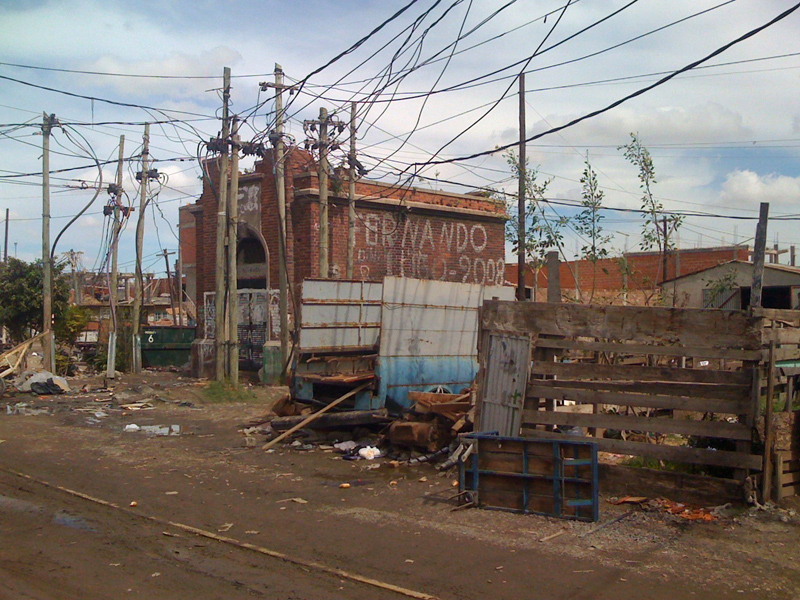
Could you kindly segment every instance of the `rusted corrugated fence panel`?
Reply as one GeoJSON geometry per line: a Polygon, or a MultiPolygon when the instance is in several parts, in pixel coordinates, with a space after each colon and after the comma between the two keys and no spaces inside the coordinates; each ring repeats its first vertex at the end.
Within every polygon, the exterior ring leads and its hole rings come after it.
{"type": "Polygon", "coordinates": [[[478,431],[487,432],[497,432],[502,436],[517,436],[520,429],[530,363],[531,339],[530,335],[514,335],[498,333],[492,333],[488,335],[481,389],[481,410],[478,431]]]}

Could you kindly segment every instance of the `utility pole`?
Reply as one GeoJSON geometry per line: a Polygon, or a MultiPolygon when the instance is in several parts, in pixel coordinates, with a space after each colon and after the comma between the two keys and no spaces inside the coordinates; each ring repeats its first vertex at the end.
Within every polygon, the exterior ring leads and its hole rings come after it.
{"type": "Polygon", "coordinates": [[[279,244],[278,251],[279,273],[279,301],[281,358],[282,370],[287,367],[289,359],[289,331],[288,308],[288,284],[286,234],[285,164],[285,148],[283,139],[284,121],[282,94],[284,87],[283,78],[284,74],[280,65],[276,63],[274,73],[276,122],[275,155],[275,166],[279,221],[279,244]]]}
{"type": "Polygon", "coordinates": [[[54,345],[52,330],[52,264],[50,241],[50,174],[49,155],[50,137],[52,128],[56,122],[55,114],[48,115],[44,113],[42,129],[43,135],[43,156],[42,160],[43,182],[43,199],[42,250],[43,276],[43,339],[44,369],[51,372],[55,370],[54,345]]]}
{"type": "Polygon", "coordinates": [[[218,202],[216,237],[215,290],[215,347],[216,381],[224,381],[226,373],[226,367],[225,355],[229,339],[225,314],[225,299],[226,283],[225,278],[226,264],[225,247],[227,224],[228,145],[230,133],[229,108],[230,94],[230,81],[231,71],[229,67],[225,67],[223,77],[223,105],[219,175],[218,202]]]}
{"type": "Polygon", "coordinates": [[[142,168],[140,180],[140,204],[136,232],[136,255],[133,310],[131,317],[132,327],[132,373],[141,373],[141,348],[140,329],[143,289],[142,254],[146,207],[147,203],[147,186],[149,171],[149,123],[145,123],[142,154],[142,168]]]}
{"type": "Polygon", "coordinates": [[[163,248],[163,255],[165,262],[166,271],[170,303],[173,319],[173,324],[175,324],[175,317],[176,313],[172,279],[170,270],[169,259],[168,257],[174,253],[166,251],[168,250],[163,248]]]}
{"type": "Polygon", "coordinates": [[[329,274],[329,243],[328,212],[328,166],[327,162],[328,146],[328,113],[326,108],[320,108],[319,117],[319,152],[320,156],[318,169],[320,214],[319,261],[319,277],[327,279],[329,274]]]}
{"type": "Polygon", "coordinates": [[[525,222],[526,176],[527,172],[526,165],[526,127],[525,94],[525,78],[524,72],[519,74],[519,142],[518,192],[518,269],[517,301],[525,301],[525,222]]]}
{"type": "Polygon", "coordinates": [[[107,359],[106,376],[112,379],[116,377],[116,348],[118,324],[117,305],[118,281],[118,239],[121,227],[120,212],[121,205],[123,170],[125,135],[120,136],[116,184],[114,191],[113,224],[113,230],[111,242],[111,271],[109,279],[109,302],[111,314],[107,359]]]}
{"type": "Polygon", "coordinates": [[[185,326],[184,320],[183,299],[184,294],[183,287],[183,275],[182,252],[180,237],[180,225],[179,227],[179,241],[177,253],[177,259],[176,280],[177,278],[176,288],[178,300],[178,309],[179,313],[178,320],[178,324],[181,329],[185,326]]]}
{"type": "Polygon", "coordinates": [[[239,372],[238,325],[238,281],[237,260],[238,238],[238,204],[239,160],[240,138],[237,132],[236,118],[234,117],[233,135],[231,147],[232,157],[229,198],[228,231],[228,284],[227,288],[228,294],[227,304],[228,308],[228,326],[229,338],[227,367],[229,382],[234,386],[238,386],[239,372]]]}
{"type": "Polygon", "coordinates": [[[667,216],[662,217],[663,238],[662,261],[662,282],[667,280],[668,276],[667,274],[668,262],[668,235],[667,216]]]}
{"type": "Polygon", "coordinates": [[[6,208],[5,226],[4,247],[4,262],[7,263],[8,261],[8,248],[9,226],[9,216],[10,212],[9,208],[6,208]]]}
{"type": "Polygon", "coordinates": [[[356,188],[355,189],[356,178],[356,102],[351,102],[350,131],[349,174],[348,203],[348,238],[346,266],[346,277],[351,280],[354,275],[355,227],[356,221],[355,202],[356,188]]]}

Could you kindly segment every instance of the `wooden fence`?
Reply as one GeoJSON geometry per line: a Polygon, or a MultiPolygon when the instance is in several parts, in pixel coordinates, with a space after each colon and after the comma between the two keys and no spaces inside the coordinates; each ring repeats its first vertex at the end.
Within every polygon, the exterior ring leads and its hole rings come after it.
{"type": "MultiPolygon", "coordinates": [[[[760,365],[764,358],[761,319],[738,311],[486,301],[481,314],[481,348],[489,348],[494,336],[529,335],[532,351],[526,394],[517,407],[522,413],[522,434],[546,438],[560,438],[588,431],[601,451],[674,462],[733,468],[740,482],[751,472],[762,470],[762,456],[753,453],[752,444],[761,391],[760,365]]],[[[486,379],[486,352],[481,352],[481,377],[486,379]]]]}

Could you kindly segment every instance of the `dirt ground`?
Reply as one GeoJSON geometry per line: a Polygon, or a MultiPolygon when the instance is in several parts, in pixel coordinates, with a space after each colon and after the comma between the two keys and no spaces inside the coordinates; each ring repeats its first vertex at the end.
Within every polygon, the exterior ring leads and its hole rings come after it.
{"type": "MultiPolygon", "coordinates": [[[[147,373],[137,379],[126,375],[114,391],[130,390],[145,382],[153,410],[122,411],[109,391],[40,397],[23,394],[0,400],[0,599],[192,598],[355,599],[409,597],[330,572],[332,568],[446,600],[547,598],[554,599],[797,598],[800,594],[800,524],[793,505],[781,510],[738,510],[712,523],[690,522],[662,512],[640,510],[595,532],[595,524],[472,509],[453,512],[453,473],[441,473],[429,465],[394,468],[385,461],[345,461],[330,450],[301,451],[280,445],[274,453],[246,446],[242,426],[265,411],[276,392],[258,387],[256,398],[247,402],[211,402],[197,382],[169,373],[147,373]],[[297,559],[305,566],[190,533],[166,521],[188,525],[297,559]],[[180,425],[180,434],[165,436],[122,431],[128,425],[180,425]],[[119,505],[119,510],[52,487],[59,486],[119,505]],[[47,411],[29,416],[21,402],[47,411]],[[51,483],[50,487],[20,475],[51,483]]],[[[629,506],[616,506],[602,499],[600,525],[633,509],[629,506]]],[[[98,387],[98,380],[79,380],[72,385],[98,387]]],[[[138,399],[131,391],[125,401],[138,399]]]]}

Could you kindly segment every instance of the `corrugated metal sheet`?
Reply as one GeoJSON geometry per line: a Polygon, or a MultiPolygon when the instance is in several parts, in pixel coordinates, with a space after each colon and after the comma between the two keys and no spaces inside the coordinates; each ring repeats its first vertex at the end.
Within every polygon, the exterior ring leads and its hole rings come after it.
{"type": "Polygon", "coordinates": [[[489,337],[484,359],[484,373],[480,392],[482,401],[479,428],[483,432],[498,432],[502,436],[518,436],[520,431],[522,413],[530,364],[531,340],[530,336],[491,333],[489,337]]]}
{"type": "Polygon", "coordinates": [[[389,405],[408,406],[407,391],[427,391],[439,387],[454,393],[471,384],[477,371],[478,310],[484,299],[496,297],[503,300],[513,300],[514,288],[394,277],[386,277],[384,281],[379,360],[380,386],[379,396],[389,405]]]}
{"type": "Polygon", "coordinates": [[[306,280],[303,282],[300,337],[300,352],[307,352],[365,350],[374,348],[377,344],[380,330],[382,310],[381,305],[382,283],[335,280],[306,280]]]}
{"type": "Polygon", "coordinates": [[[703,308],[731,310],[741,310],[741,289],[739,288],[721,290],[716,292],[711,289],[706,288],[702,290],[703,296],[703,308]]]}

